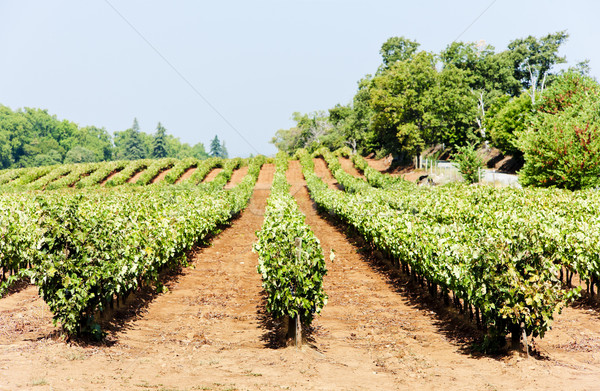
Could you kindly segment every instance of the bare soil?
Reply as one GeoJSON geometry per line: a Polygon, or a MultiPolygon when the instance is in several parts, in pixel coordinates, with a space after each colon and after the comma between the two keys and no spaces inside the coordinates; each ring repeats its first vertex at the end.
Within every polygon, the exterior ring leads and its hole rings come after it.
{"type": "Polygon", "coordinates": [[[240,183],[246,175],[248,172],[249,166],[245,166],[240,168],[233,171],[231,178],[224,188],[226,189],[230,189],[234,187],[240,183]]]}
{"type": "MultiPolygon", "coordinates": [[[[378,159],[366,158],[369,166],[383,173],[387,173],[393,176],[399,176],[404,179],[412,182],[416,182],[422,176],[427,174],[422,170],[414,169],[414,166],[391,168],[391,159],[387,158],[382,159],[378,159]]],[[[352,164],[351,160],[349,164],[352,164]]]]}
{"type": "Polygon", "coordinates": [[[355,167],[353,162],[349,159],[345,157],[339,157],[338,159],[343,170],[352,175],[356,177],[358,177],[362,179],[365,179],[364,175],[355,167]]]}
{"type": "MultiPolygon", "coordinates": [[[[256,272],[257,256],[250,248],[261,225],[274,169],[272,165],[264,165],[249,205],[233,223],[213,239],[210,246],[201,248],[189,255],[191,265],[167,279],[168,293],[137,298],[128,310],[116,314],[105,344],[65,343],[51,322],[51,314],[34,287],[28,287],[0,300],[0,390],[374,390],[416,389],[421,390],[591,390],[600,388],[600,322],[598,309],[583,306],[565,309],[557,318],[554,329],[535,345],[537,355],[529,359],[518,353],[494,357],[471,352],[472,330],[429,301],[403,278],[361,248],[344,227],[318,214],[308,194],[298,162],[292,161],[287,175],[294,196],[322,245],[328,264],[325,286],[330,301],[315,321],[309,340],[301,349],[282,347],[277,338],[277,323],[264,313],[264,301],[260,275],[256,272]],[[329,261],[330,249],[335,249],[335,260],[329,261]]],[[[315,161],[320,176],[331,176],[325,166],[315,161]]]]}
{"type": "Polygon", "coordinates": [[[212,181],[223,169],[221,168],[215,168],[209,172],[203,180],[202,183],[207,183],[212,181]]]}
{"type": "Polygon", "coordinates": [[[135,184],[141,175],[145,172],[147,168],[144,168],[134,174],[133,176],[129,178],[126,182],[129,183],[135,184]]]}
{"type": "Polygon", "coordinates": [[[188,169],[175,181],[175,184],[178,184],[190,178],[197,169],[197,167],[192,167],[188,169]]]}
{"type": "Polygon", "coordinates": [[[111,179],[121,171],[123,170],[116,170],[111,173],[104,179],[100,182],[101,187],[103,185],[111,179]]]}
{"type": "Polygon", "coordinates": [[[151,180],[151,182],[152,184],[160,182],[162,182],[166,176],[171,170],[171,168],[167,168],[159,173],[156,177],[151,180]]]}

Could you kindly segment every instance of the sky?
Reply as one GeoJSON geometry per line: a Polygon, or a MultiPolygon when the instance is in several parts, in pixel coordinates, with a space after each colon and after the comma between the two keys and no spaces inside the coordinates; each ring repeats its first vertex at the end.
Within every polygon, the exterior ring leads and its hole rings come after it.
{"type": "Polygon", "coordinates": [[[501,52],[512,39],[539,36],[565,29],[571,35],[560,51],[571,65],[589,58],[592,77],[600,77],[600,22],[600,2],[593,0],[479,0],[364,1],[344,0],[297,0],[209,1],[187,0],[0,0],[0,103],[11,108],[34,107],[46,109],[60,119],[67,119],[83,126],[92,125],[105,128],[111,133],[129,128],[137,117],[142,131],[154,133],[159,120],[170,134],[191,145],[201,141],[207,148],[214,135],[225,141],[230,157],[262,153],[270,156],[277,151],[269,142],[277,130],[293,126],[292,112],[307,113],[350,102],[362,76],[374,73],[381,62],[379,48],[391,36],[403,36],[418,41],[422,49],[438,53],[454,40],[473,42],[483,40],[501,52]]]}

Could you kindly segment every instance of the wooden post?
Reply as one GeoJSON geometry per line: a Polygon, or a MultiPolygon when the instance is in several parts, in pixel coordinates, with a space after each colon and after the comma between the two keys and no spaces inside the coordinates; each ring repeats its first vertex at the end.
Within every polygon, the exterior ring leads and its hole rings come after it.
{"type": "Polygon", "coordinates": [[[521,322],[520,327],[522,331],[522,339],[525,350],[528,358],[530,357],[529,353],[527,336],[525,326],[523,322],[521,322]]]}
{"type": "MultiPolygon", "coordinates": [[[[302,336],[301,317],[300,313],[302,308],[298,308],[298,312],[296,317],[294,318],[295,322],[295,346],[299,349],[302,345],[302,336]]],[[[296,265],[300,265],[301,261],[302,251],[302,237],[295,237],[296,253],[296,265]]]]}
{"type": "Polygon", "coordinates": [[[302,334],[301,321],[301,317],[299,313],[298,314],[295,318],[295,344],[298,349],[302,346],[302,334]]]}

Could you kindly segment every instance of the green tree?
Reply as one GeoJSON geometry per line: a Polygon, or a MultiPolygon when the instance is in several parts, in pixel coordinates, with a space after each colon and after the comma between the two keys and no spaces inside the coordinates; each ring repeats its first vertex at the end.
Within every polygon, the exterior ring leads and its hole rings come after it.
{"type": "Polygon", "coordinates": [[[191,147],[191,156],[201,160],[206,159],[210,156],[209,155],[206,151],[203,143],[200,142],[191,147]]]}
{"type": "Polygon", "coordinates": [[[535,104],[537,94],[543,92],[549,80],[553,76],[551,72],[554,65],[566,62],[566,57],[557,55],[560,47],[567,39],[569,35],[564,31],[560,31],[553,34],[549,34],[539,39],[532,36],[522,39],[517,39],[510,42],[508,46],[514,66],[514,71],[515,79],[519,80],[523,88],[528,91],[531,98],[532,104],[535,104]]]}
{"type": "Polygon", "coordinates": [[[229,157],[228,151],[225,144],[225,143],[224,139],[221,144],[220,150],[221,152],[221,156],[219,156],[225,159],[228,159],[229,157]]]}
{"type": "Polygon", "coordinates": [[[459,147],[452,160],[458,164],[458,169],[466,183],[475,183],[479,181],[479,173],[483,166],[483,159],[478,155],[474,144],[467,144],[467,145],[459,147]]]}
{"type": "Polygon", "coordinates": [[[420,52],[413,59],[395,62],[389,70],[378,75],[374,78],[370,90],[370,103],[373,110],[372,127],[379,143],[386,153],[392,153],[396,156],[402,155],[406,157],[420,153],[429,139],[431,139],[432,130],[430,124],[432,117],[428,114],[432,109],[431,89],[437,83],[437,71],[435,67],[435,58],[433,54],[425,52],[420,52]]]}
{"type": "Polygon", "coordinates": [[[80,146],[75,146],[74,148],[67,152],[64,161],[65,164],[77,163],[81,163],[96,162],[97,160],[97,154],[93,151],[84,147],[80,146]]]}
{"type": "Polygon", "coordinates": [[[530,96],[524,91],[520,96],[499,100],[496,108],[494,108],[495,112],[490,116],[489,123],[489,135],[493,145],[505,153],[512,155],[522,155],[516,142],[518,135],[524,131],[530,122],[533,112],[530,96]]]}
{"type": "Polygon", "coordinates": [[[167,157],[166,142],[165,137],[166,139],[166,130],[159,121],[157,128],[155,136],[154,134],[153,155],[154,158],[162,158],[167,157]]]}
{"type": "Polygon", "coordinates": [[[222,157],[221,142],[216,134],[215,136],[211,141],[210,147],[210,151],[209,153],[211,157],[222,157]]]}
{"type": "Polygon", "coordinates": [[[122,132],[115,132],[114,142],[117,153],[117,159],[132,160],[145,159],[148,155],[148,139],[152,140],[152,137],[140,131],[137,119],[135,117],[132,127],[122,132]]]}
{"type": "Polygon", "coordinates": [[[414,54],[416,53],[420,45],[418,42],[402,37],[390,37],[382,46],[380,52],[383,63],[381,68],[384,70],[390,68],[395,63],[399,61],[404,61],[412,59],[414,54]]]}
{"type": "Polygon", "coordinates": [[[572,190],[600,186],[600,104],[600,85],[593,79],[576,72],[567,72],[559,77],[542,95],[537,106],[537,112],[526,130],[520,134],[517,142],[524,155],[525,163],[519,174],[522,185],[568,188],[572,190]]]}

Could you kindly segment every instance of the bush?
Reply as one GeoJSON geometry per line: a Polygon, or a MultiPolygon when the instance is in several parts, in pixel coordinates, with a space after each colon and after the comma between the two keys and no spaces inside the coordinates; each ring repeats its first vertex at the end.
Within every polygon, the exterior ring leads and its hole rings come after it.
{"type": "Polygon", "coordinates": [[[489,134],[492,144],[506,154],[517,155],[521,153],[516,144],[518,134],[524,131],[529,124],[532,113],[531,97],[525,92],[518,96],[504,103],[494,115],[489,119],[489,134]]]}
{"type": "Polygon", "coordinates": [[[521,183],[526,186],[556,187],[574,190],[598,186],[600,181],[600,87],[597,82],[590,78],[573,72],[568,72],[560,77],[543,95],[537,108],[538,110],[530,126],[519,135],[518,144],[524,154],[525,164],[519,174],[521,183]]]}
{"type": "Polygon", "coordinates": [[[479,170],[484,167],[482,158],[478,155],[474,145],[472,144],[465,145],[467,146],[457,148],[457,152],[454,156],[454,160],[458,165],[458,169],[467,183],[476,183],[479,179],[479,170]]]}

